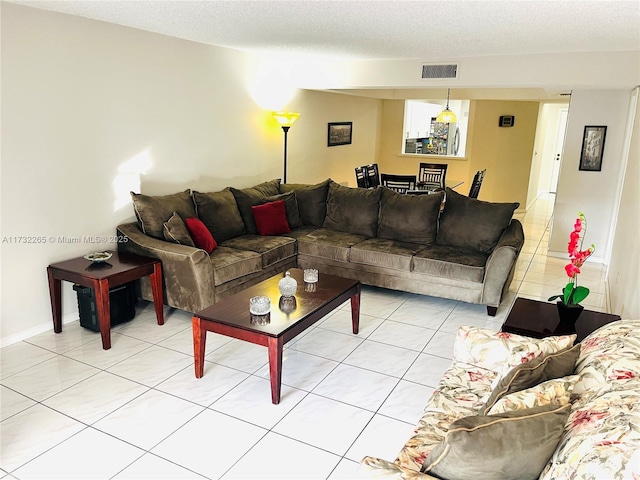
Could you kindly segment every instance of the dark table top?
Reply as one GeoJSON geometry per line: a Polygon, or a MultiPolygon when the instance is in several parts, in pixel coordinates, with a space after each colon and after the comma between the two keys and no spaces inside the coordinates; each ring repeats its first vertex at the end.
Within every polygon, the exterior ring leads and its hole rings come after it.
{"type": "Polygon", "coordinates": [[[75,274],[81,275],[87,278],[98,280],[129,271],[136,268],[149,266],[155,264],[159,260],[151,258],[136,255],[119,253],[115,251],[109,251],[113,256],[104,262],[93,262],[82,257],[72,259],[52,264],[48,267],[58,270],[75,274]]]}

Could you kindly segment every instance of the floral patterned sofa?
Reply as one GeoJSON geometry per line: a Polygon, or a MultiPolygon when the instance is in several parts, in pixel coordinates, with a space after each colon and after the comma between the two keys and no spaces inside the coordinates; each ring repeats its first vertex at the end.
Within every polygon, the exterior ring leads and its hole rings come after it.
{"type": "Polygon", "coordinates": [[[413,437],[409,439],[393,462],[371,457],[363,458],[361,468],[364,474],[373,478],[418,479],[464,479],[468,478],[565,480],[640,479],[640,320],[622,320],[602,327],[573,347],[574,336],[549,337],[540,340],[474,327],[460,327],[456,338],[453,363],[444,375],[427,405],[413,437]],[[530,383],[543,382],[520,391],[518,381],[523,379],[530,383]],[[529,374],[545,365],[546,372],[535,380],[529,374]],[[544,444],[547,451],[537,453],[532,449],[544,444]],[[540,428],[541,418],[551,419],[540,428]],[[502,430],[486,433],[498,426],[502,430]]]}

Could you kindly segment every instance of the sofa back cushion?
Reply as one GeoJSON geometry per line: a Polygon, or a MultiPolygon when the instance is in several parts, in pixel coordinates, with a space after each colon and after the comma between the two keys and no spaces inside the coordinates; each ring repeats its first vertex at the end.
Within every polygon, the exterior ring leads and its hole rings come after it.
{"type": "Polygon", "coordinates": [[[327,198],[327,213],[322,227],[349,233],[375,237],[377,233],[380,198],[383,190],[381,187],[373,189],[354,188],[343,186],[331,181],[327,198]]]}
{"type": "Polygon", "coordinates": [[[519,206],[519,202],[509,203],[494,203],[482,201],[459,194],[447,187],[444,210],[441,214],[439,227],[436,240],[438,244],[464,247],[488,253],[493,250],[504,230],[508,227],[514,212],[519,206]]]}
{"type": "Polygon", "coordinates": [[[328,179],[320,183],[311,185],[305,184],[280,184],[280,192],[284,193],[292,191],[295,191],[297,200],[300,218],[303,225],[309,226],[322,227],[326,214],[326,204],[329,184],[332,180],[328,179]]]}
{"type": "Polygon", "coordinates": [[[400,194],[388,188],[383,188],[380,205],[377,235],[380,238],[416,243],[429,247],[433,245],[436,238],[439,212],[444,196],[444,192],[440,192],[429,195],[410,195],[400,194]]]}
{"type": "Polygon", "coordinates": [[[249,188],[241,189],[230,187],[229,188],[235,198],[239,212],[244,223],[247,234],[257,234],[257,230],[252,211],[252,206],[260,204],[263,197],[274,195],[279,193],[280,179],[275,179],[254,186],[249,188]]]}
{"type": "Polygon", "coordinates": [[[218,192],[202,193],[195,191],[193,193],[193,199],[196,206],[197,217],[201,219],[216,241],[220,243],[224,241],[244,234],[246,229],[236,203],[235,197],[229,189],[226,189],[218,192]]]}
{"type": "Polygon", "coordinates": [[[135,214],[137,218],[139,227],[142,232],[152,237],[164,240],[164,235],[163,231],[164,223],[168,221],[175,212],[183,219],[195,216],[196,215],[189,188],[183,192],[162,196],[150,196],[131,192],[135,214]]]}

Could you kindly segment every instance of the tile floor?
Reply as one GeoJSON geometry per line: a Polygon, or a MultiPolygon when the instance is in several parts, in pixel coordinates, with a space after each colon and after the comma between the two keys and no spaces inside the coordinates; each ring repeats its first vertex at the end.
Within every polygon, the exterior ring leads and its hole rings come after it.
{"type": "MultiPolygon", "coordinates": [[[[392,460],[411,434],[426,402],[451,359],[454,335],[459,325],[468,324],[499,329],[516,295],[539,300],[559,292],[566,281],[562,270],[566,260],[547,257],[548,227],[553,205],[553,195],[541,197],[526,215],[520,215],[527,237],[508,296],[495,317],[488,317],[483,306],[375,288],[363,288],[360,335],[350,335],[350,312],[348,303],[286,346],[281,404],[271,405],[266,348],[208,333],[205,377],[194,378],[190,314],[167,308],[165,326],[157,327],[152,306],[142,301],[135,321],[113,327],[111,350],[102,351],[100,336],[79,326],[79,322],[65,325],[63,334],[48,332],[1,349],[0,400],[0,479],[60,478],[166,479],[209,478],[322,478],[341,479],[362,478],[357,462],[366,454],[392,460]]],[[[593,290],[585,304],[590,309],[607,312],[603,266],[588,264],[580,279],[593,290]]]]}

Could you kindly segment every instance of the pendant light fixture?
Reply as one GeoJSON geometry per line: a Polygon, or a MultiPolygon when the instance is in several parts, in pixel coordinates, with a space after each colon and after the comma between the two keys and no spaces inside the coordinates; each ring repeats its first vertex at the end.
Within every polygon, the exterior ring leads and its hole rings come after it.
{"type": "Polygon", "coordinates": [[[449,106],[450,90],[449,88],[447,91],[447,101],[446,108],[436,117],[436,122],[441,123],[457,123],[457,118],[454,112],[450,110],[449,106]]]}

